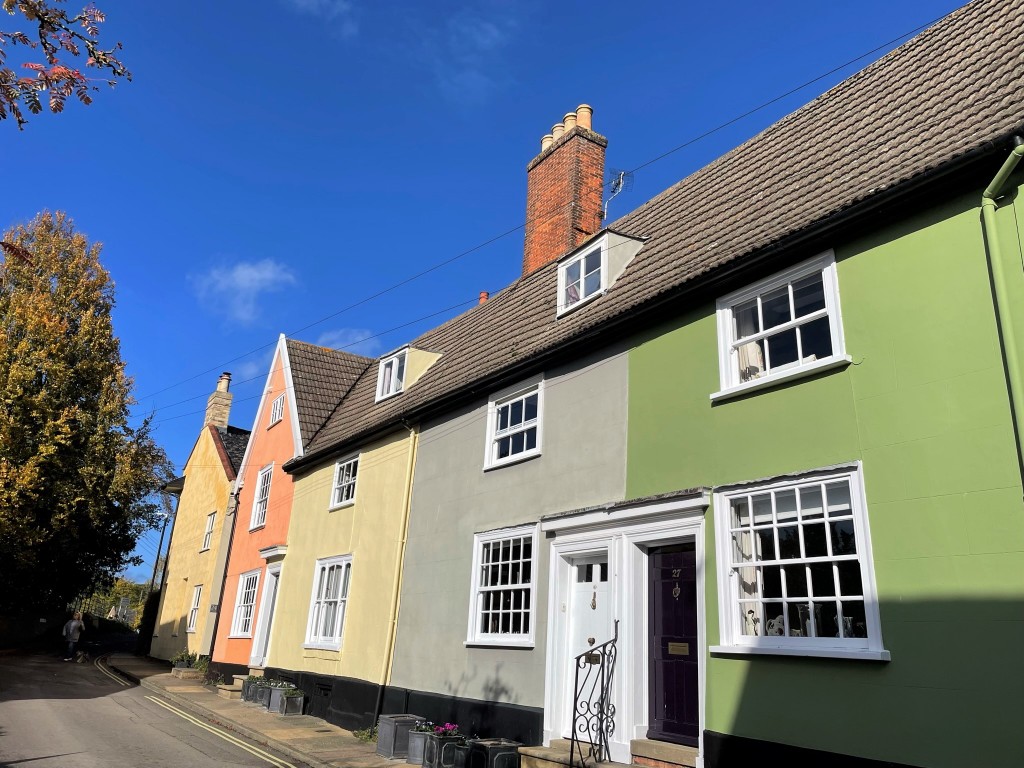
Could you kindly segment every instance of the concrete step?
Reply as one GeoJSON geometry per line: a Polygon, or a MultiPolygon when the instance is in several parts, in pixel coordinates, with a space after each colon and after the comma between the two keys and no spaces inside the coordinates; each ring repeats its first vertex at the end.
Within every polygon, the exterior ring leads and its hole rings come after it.
{"type": "Polygon", "coordinates": [[[683,766],[683,768],[694,768],[697,764],[698,750],[694,747],[647,739],[635,739],[630,742],[631,752],[633,759],[642,758],[649,761],[665,765],[683,766]]]}
{"type": "Polygon", "coordinates": [[[247,680],[248,675],[240,675],[236,674],[232,676],[235,685],[241,685],[243,681],[247,680]]]}
{"type": "Polygon", "coordinates": [[[185,680],[199,680],[204,679],[205,673],[199,670],[192,668],[172,668],[171,673],[173,677],[185,680]]]}
{"type": "Polygon", "coordinates": [[[264,668],[259,668],[249,667],[249,675],[254,676],[260,677],[264,676],[264,668]]]}
{"type": "MultiPolygon", "coordinates": [[[[567,739],[552,739],[549,747],[519,747],[521,768],[554,768],[559,765],[568,768],[629,768],[629,766],[613,762],[598,762],[588,759],[581,763],[578,755],[571,757],[570,752],[571,741],[567,739]]],[[[585,752],[589,745],[585,744],[583,746],[585,752]]]]}
{"type": "Polygon", "coordinates": [[[217,684],[218,696],[226,699],[233,700],[240,700],[242,697],[242,690],[241,685],[237,685],[217,684]]]}

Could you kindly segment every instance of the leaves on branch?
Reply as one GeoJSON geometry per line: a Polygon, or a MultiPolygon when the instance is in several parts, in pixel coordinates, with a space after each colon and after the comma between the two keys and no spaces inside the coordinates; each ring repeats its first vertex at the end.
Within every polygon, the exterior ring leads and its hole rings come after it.
{"type": "Polygon", "coordinates": [[[10,16],[19,17],[34,27],[34,40],[21,31],[0,31],[0,120],[14,117],[20,130],[27,123],[21,105],[36,115],[44,108],[37,91],[46,90],[50,92],[47,104],[51,112],[57,113],[63,110],[66,99],[75,95],[84,105],[93,101],[86,91],[97,90],[80,71],[61,63],[60,56],[66,54],[75,57],[85,56],[85,67],[104,71],[104,81],[112,88],[121,78],[131,81],[131,73],[119,59],[118,54],[122,47],[118,41],[109,51],[99,47],[100,26],[106,18],[102,11],[90,4],[72,17],[64,8],[64,0],[3,0],[3,8],[10,16]],[[35,77],[17,77],[13,69],[7,66],[8,48],[19,45],[39,51],[46,62],[23,62],[20,67],[35,72],[35,77]]]}

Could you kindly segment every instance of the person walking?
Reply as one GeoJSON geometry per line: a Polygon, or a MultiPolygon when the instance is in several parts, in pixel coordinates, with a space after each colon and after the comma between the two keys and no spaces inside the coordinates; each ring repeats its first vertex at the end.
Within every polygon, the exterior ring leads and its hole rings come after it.
{"type": "Polygon", "coordinates": [[[63,630],[63,635],[67,643],[67,652],[64,661],[72,661],[75,657],[75,650],[81,633],[84,629],[84,625],[81,612],[75,612],[72,619],[65,624],[63,630]]]}

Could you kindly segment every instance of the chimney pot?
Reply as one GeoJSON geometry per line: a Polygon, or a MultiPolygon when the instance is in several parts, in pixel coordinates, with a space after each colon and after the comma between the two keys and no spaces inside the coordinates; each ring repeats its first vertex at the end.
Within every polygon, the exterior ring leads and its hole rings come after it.
{"type": "Polygon", "coordinates": [[[563,123],[558,123],[553,126],[552,131],[552,136],[554,141],[558,141],[565,132],[565,127],[563,123]]]}
{"type": "Polygon", "coordinates": [[[565,131],[568,132],[572,130],[576,127],[577,123],[577,116],[575,112],[570,112],[565,115],[563,119],[563,123],[565,127],[565,131]]]}
{"type": "Polygon", "coordinates": [[[228,391],[231,378],[230,372],[223,372],[219,378],[214,392],[209,396],[206,411],[204,424],[223,428],[227,427],[233,395],[228,391]]]}
{"type": "Polygon", "coordinates": [[[553,142],[553,136],[550,134],[546,134],[548,135],[543,136],[541,142],[541,153],[545,152],[550,147],[553,142]]]}
{"type": "Polygon", "coordinates": [[[226,392],[229,390],[231,379],[231,372],[223,372],[219,378],[217,385],[217,391],[226,392]]]}
{"type": "Polygon", "coordinates": [[[592,120],[593,110],[589,105],[581,104],[576,111],[576,118],[578,126],[587,130],[592,130],[592,120]]]}
{"type": "Polygon", "coordinates": [[[479,294],[479,304],[483,304],[488,300],[489,296],[489,291],[481,291],[479,294]]]}

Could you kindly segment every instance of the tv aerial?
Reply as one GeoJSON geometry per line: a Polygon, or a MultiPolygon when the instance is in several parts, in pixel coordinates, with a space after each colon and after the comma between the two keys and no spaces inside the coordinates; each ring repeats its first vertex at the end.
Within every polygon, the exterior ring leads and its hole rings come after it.
{"type": "Polygon", "coordinates": [[[602,219],[607,219],[609,204],[621,191],[631,189],[633,182],[633,176],[632,172],[616,169],[610,169],[607,174],[605,183],[609,190],[610,194],[605,203],[603,212],[602,219]]]}

